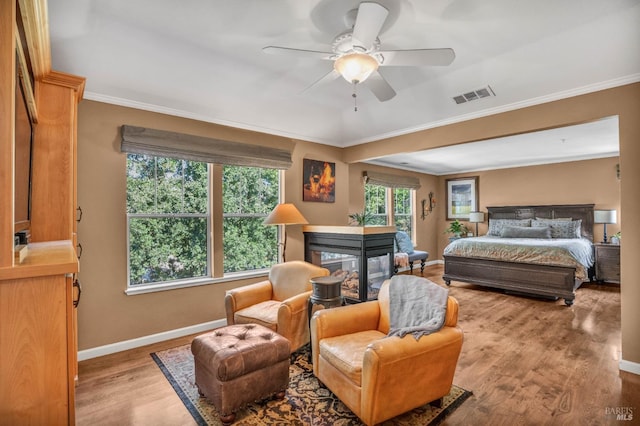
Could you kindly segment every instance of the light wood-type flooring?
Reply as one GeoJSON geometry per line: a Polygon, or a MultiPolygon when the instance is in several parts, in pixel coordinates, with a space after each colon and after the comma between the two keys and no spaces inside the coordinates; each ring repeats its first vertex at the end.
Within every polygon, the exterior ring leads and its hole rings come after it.
{"type": "MultiPolygon", "coordinates": [[[[577,292],[575,304],[567,308],[562,300],[552,301],[509,295],[454,281],[449,291],[460,303],[459,323],[464,332],[465,338],[454,381],[458,385],[473,391],[473,395],[445,420],[444,425],[623,425],[640,424],[640,376],[619,371],[620,345],[620,290],[618,285],[586,283],[577,292]],[[632,411],[632,421],[616,420],[616,413],[632,411]]],[[[191,336],[80,362],[76,402],[77,425],[191,425],[195,423],[168,382],[150,357],[149,353],[191,342],[191,336]]],[[[442,285],[442,264],[425,268],[424,276],[442,285]]]]}

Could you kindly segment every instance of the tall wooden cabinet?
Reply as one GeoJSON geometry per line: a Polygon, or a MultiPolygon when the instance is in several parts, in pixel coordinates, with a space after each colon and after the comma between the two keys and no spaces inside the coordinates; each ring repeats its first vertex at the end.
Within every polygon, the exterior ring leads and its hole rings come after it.
{"type": "Polygon", "coordinates": [[[84,79],[51,70],[45,0],[0,1],[0,337],[0,425],[42,424],[51,425],[75,424],[75,383],[77,376],[77,341],[76,308],[80,289],[74,285],[79,266],[76,247],[76,188],[77,104],[83,95],[84,79]],[[30,229],[32,238],[22,262],[14,258],[14,204],[15,166],[14,162],[15,138],[15,73],[22,50],[32,68],[27,71],[34,82],[31,97],[37,111],[37,123],[32,148],[31,208],[30,229]],[[19,41],[22,36],[26,44],[19,41]]]}

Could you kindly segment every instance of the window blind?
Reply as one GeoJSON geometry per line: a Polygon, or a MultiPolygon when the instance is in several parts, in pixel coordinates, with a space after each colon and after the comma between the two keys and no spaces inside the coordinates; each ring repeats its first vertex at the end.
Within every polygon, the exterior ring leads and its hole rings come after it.
{"type": "Polygon", "coordinates": [[[397,188],[418,189],[421,187],[419,179],[413,176],[408,176],[388,174],[379,172],[369,171],[364,171],[363,175],[365,183],[383,186],[393,188],[397,188]]]}
{"type": "Polygon", "coordinates": [[[121,129],[122,136],[121,147],[122,152],[132,153],[196,161],[217,164],[280,169],[289,169],[292,164],[292,154],[294,143],[286,148],[276,148],[230,141],[146,128],[127,125],[123,125],[121,129]]]}

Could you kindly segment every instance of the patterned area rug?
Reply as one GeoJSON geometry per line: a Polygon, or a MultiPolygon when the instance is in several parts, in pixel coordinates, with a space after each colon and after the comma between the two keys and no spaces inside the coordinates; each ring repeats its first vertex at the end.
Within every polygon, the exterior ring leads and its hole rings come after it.
{"type": "MultiPolygon", "coordinates": [[[[293,355],[294,359],[290,367],[290,385],[283,400],[269,399],[251,404],[236,413],[235,425],[339,425],[343,426],[362,425],[358,418],[330,391],[313,376],[308,345],[293,355]]],[[[150,354],[173,387],[198,425],[221,425],[215,407],[198,394],[194,381],[194,364],[189,344],[150,354]]],[[[454,385],[449,395],[445,396],[442,409],[426,405],[387,421],[382,425],[409,425],[414,426],[437,425],[448,415],[467,399],[472,393],[454,385]]]]}

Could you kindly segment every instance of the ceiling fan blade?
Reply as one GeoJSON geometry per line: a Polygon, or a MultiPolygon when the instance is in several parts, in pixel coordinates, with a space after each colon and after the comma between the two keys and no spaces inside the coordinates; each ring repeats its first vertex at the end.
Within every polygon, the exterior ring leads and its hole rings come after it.
{"type": "Polygon", "coordinates": [[[262,51],[269,54],[299,57],[298,58],[304,57],[317,59],[332,60],[335,55],[331,52],[325,52],[310,50],[298,49],[285,47],[271,46],[267,46],[263,48],[262,47],[262,51]]]}
{"type": "Polygon", "coordinates": [[[363,82],[380,101],[383,102],[391,99],[397,94],[394,90],[379,72],[375,71],[363,82]]]}
{"type": "Polygon", "coordinates": [[[310,85],[301,92],[305,93],[314,88],[318,86],[320,86],[332,81],[340,77],[339,73],[333,69],[322,77],[310,85]]]}
{"type": "Polygon", "coordinates": [[[369,50],[375,41],[389,13],[386,8],[377,3],[369,2],[362,2],[359,7],[354,26],[352,36],[353,45],[362,47],[365,50],[369,50]]]}
{"type": "Polygon", "coordinates": [[[443,48],[439,49],[424,49],[402,50],[379,51],[376,55],[381,55],[381,66],[443,66],[450,65],[455,58],[455,52],[449,48],[443,48]]]}

